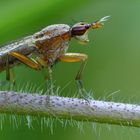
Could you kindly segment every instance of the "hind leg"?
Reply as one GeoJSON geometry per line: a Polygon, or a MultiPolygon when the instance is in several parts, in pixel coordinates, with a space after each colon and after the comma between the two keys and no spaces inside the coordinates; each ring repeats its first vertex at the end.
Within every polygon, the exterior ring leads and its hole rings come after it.
{"type": "Polygon", "coordinates": [[[6,88],[8,87],[9,90],[11,86],[10,79],[11,77],[10,74],[11,76],[10,71],[9,60],[9,56],[7,53],[6,58],[5,66],[6,76],[6,80],[4,80],[0,81],[0,86],[3,88],[7,87],[6,88]]]}
{"type": "Polygon", "coordinates": [[[13,57],[20,61],[22,63],[23,63],[29,67],[33,69],[38,70],[40,69],[40,65],[35,60],[24,55],[18,52],[13,52],[15,51],[8,53],[6,59],[6,80],[9,81],[9,84],[11,80],[12,84],[12,88],[15,87],[15,76],[14,71],[12,68],[10,72],[9,57],[13,57]]]}

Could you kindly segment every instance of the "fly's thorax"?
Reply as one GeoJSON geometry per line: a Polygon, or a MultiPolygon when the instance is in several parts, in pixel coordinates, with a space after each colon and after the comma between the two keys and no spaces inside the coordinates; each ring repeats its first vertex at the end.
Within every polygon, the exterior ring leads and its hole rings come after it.
{"type": "Polygon", "coordinates": [[[55,50],[61,48],[62,50],[63,46],[65,49],[65,44],[69,44],[66,42],[69,42],[70,38],[70,27],[68,25],[62,24],[55,24],[57,25],[52,25],[48,26],[39,32],[35,33],[33,36],[33,37],[36,47],[40,53],[44,53],[42,54],[49,52],[47,51],[51,51],[52,53],[53,49],[55,52],[55,50]]]}
{"type": "Polygon", "coordinates": [[[68,25],[62,24],[55,24],[57,25],[52,25],[48,26],[39,32],[33,35],[34,40],[38,53],[47,60],[50,62],[48,63],[52,63],[59,57],[67,51],[70,39],[71,38],[70,33],[70,27],[68,25]]]}
{"type": "Polygon", "coordinates": [[[38,32],[33,35],[33,38],[38,41],[39,40],[49,39],[53,38],[57,36],[63,36],[63,34],[69,34],[70,27],[68,26],[70,25],[62,24],[56,24],[48,26],[47,27],[38,32]]]}

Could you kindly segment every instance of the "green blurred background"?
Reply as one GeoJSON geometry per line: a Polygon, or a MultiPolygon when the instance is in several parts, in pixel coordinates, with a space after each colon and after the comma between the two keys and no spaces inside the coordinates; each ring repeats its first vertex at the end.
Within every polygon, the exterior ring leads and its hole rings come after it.
{"type": "MultiPolygon", "coordinates": [[[[105,24],[104,28],[97,30],[91,31],[89,36],[90,42],[85,46],[78,44],[76,40],[71,40],[69,51],[85,53],[89,55],[89,59],[83,75],[83,81],[85,86],[88,91],[93,90],[95,99],[107,97],[106,101],[111,99],[107,98],[111,93],[120,90],[112,97],[117,101],[135,102],[139,103],[140,99],[140,22],[140,0],[99,0],[70,0],[72,1],[61,0],[0,0],[0,43],[1,45],[34,33],[48,25],[52,24],[63,23],[71,25],[79,21],[93,22],[102,17],[107,15],[111,15],[111,18],[105,24]]],[[[118,126],[109,126],[101,124],[97,124],[96,132],[87,125],[82,134],[76,127],[68,127],[65,129],[58,124],[55,126],[53,136],[50,132],[49,128],[42,132],[39,126],[35,125],[34,129],[28,129],[26,124],[22,123],[18,129],[13,129],[11,124],[6,121],[3,129],[0,133],[0,139],[4,140],[11,139],[22,139],[20,140],[31,139],[37,140],[44,139],[59,139],[63,140],[65,139],[69,140],[71,139],[75,140],[80,139],[80,140],[89,139],[115,140],[122,139],[139,139],[140,132],[138,128],[130,128],[118,126]]],[[[72,96],[72,93],[76,92],[74,77],[79,67],[79,63],[63,63],[56,64],[54,68],[53,78],[56,85],[62,88],[65,87],[62,94],[66,94],[68,96],[72,96]]],[[[30,69],[23,65],[22,65],[15,68],[16,76],[16,82],[23,88],[28,82],[38,87],[44,82],[44,72],[37,72],[30,69]]],[[[5,73],[3,72],[0,76],[1,79],[5,79],[5,73]]]]}

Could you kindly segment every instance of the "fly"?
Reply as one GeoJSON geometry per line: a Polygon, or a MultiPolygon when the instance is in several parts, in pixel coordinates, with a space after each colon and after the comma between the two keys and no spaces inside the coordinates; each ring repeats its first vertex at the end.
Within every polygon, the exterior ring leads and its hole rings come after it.
{"type": "Polygon", "coordinates": [[[88,36],[88,32],[90,29],[94,29],[101,28],[106,20],[107,20],[109,16],[106,16],[97,21],[90,24],[85,22],[81,22],[74,24],[71,28],[69,25],[63,24],[57,24],[48,26],[40,31],[30,36],[26,37],[21,40],[4,46],[0,48],[0,72],[6,70],[6,79],[10,81],[10,68],[14,67],[16,65],[23,63],[29,67],[35,70],[39,70],[43,68],[47,68],[48,70],[48,75],[51,82],[52,68],[52,67],[56,61],[73,62],[81,62],[81,65],[79,70],[75,78],[78,84],[78,86],[81,92],[83,92],[83,88],[81,80],[81,76],[84,68],[85,67],[85,63],[88,57],[87,54],[81,53],[67,53],[68,48],[69,46],[69,42],[70,42],[72,38],[76,38],[80,43],[84,44],[88,42],[89,42],[88,36]],[[32,57],[33,53],[35,56],[35,58],[32,57]]]}

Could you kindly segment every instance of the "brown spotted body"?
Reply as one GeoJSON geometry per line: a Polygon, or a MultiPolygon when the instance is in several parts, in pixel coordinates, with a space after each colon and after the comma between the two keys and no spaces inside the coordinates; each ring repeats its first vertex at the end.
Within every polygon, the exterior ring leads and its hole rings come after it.
{"type": "Polygon", "coordinates": [[[52,25],[47,27],[41,31],[37,33],[33,36],[35,40],[35,47],[36,45],[38,55],[49,65],[53,65],[53,64],[61,55],[65,54],[69,46],[69,42],[71,38],[70,29],[71,28],[67,25],[63,24],[59,24],[55,25],[52,25]]]}
{"type": "MultiPolygon", "coordinates": [[[[6,65],[6,61],[7,55],[11,52],[17,52],[23,55],[30,57],[33,53],[45,61],[47,65],[53,65],[53,64],[56,60],[58,58],[67,51],[69,45],[70,37],[70,28],[68,25],[62,24],[58,24],[56,25],[52,25],[45,28],[39,32],[36,33],[32,36],[27,37],[22,39],[22,40],[6,45],[0,48],[0,71],[5,70],[6,65]]],[[[16,65],[14,64],[19,64],[20,62],[18,59],[12,56],[9,56],[9,64],[12,66],[16,65]]]]}
{"type": "MultiPolygon", "coordinates": [[[[85,60],[89,57],[85,54],[77,53],[67,53],[67,52],[71,38],[75,38],[79,41],[85,44],[89,41],[88,38],[88,31],[91,29],[95,29],[99,28],[103,26],[103,22],[107,20],[108,16],[104,17],[97,21],[90,24],[85,22],[81,22],[74,24],[71,28],[69,25],[63,24],[57,24],[48,26],[40,31],[36,33],[31,36],[26,37],[19,41],[0,47],[0,71],[6,70],[6,79],[10,81],[10,68],[18,64],[24,63],[25,64],[29,67],[36,70],[40,70],[43,67],[48,68],[49,76],[50,78],[51,76],[51,67],[54,63],[57,60],[67,62],[77,62],[81,61],[82,63],[80,69],[77,74],[76,79],[76,80],[80,81],[81,74],[83,70],[85,64],[85,60]]],[[[79,85],[81,86],[81,84],[79,81],[79,85]]]]}

